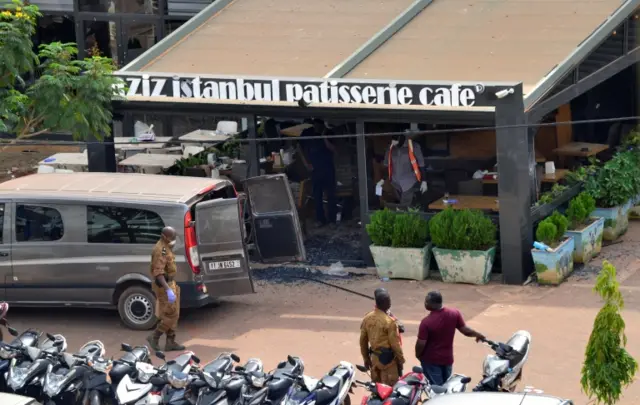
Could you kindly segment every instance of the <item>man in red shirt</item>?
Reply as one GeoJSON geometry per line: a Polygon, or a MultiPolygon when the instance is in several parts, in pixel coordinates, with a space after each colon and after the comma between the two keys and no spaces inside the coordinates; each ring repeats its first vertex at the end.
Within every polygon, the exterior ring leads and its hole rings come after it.
{"type": "Polygon", "coordinates": [[[429,313],[421,322],[415,347],[416,358],[420,360],[423,371],[432,385],[442,385],[448,380],[452,373],[453,357],[453,343],[456,329],[466,336],[481,341],[485,339],[484,335],[467,326],[460,311],[454,308],[443,307],[443,297],[437,290],[428,293],[425,299],[425,307],[429,313]]]}

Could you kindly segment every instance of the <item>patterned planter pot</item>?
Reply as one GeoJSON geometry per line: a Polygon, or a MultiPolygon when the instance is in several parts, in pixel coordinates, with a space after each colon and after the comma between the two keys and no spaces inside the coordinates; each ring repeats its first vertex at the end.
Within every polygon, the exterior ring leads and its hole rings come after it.
{"type": "Polygon", "coordinates": [[[580,230],[567,231],[565,235],[574,238],[574,244],[573,259],[574,263],[586,263],[601,252],[605,218],[592,218],[593,222],[580,230]]]}
{"type": "Polygon", "coordinates": [[[629,219],[640,219],[640,194],[638,194],[632,201],[631,207],[629,211],[629,219]]]}
{"type": "Polygon", "coordinates": [[[631,203],[611,208],[596,208],[592,215],[594,217],[604,218],[605,222],[604,221],[603,239],[609,241],[613,241],[622,235],[627,231],[629,222],[629,215],[628,215],[631,203]]]}
{"type": "Polygon", "coordinates": [[[489,282],[490,276],[494,261],[496,248],[493,247],[485,251],[475,250],[459,250],[443,249],[434,247],[432,251],[437,263],[443,282],[456,283],[481,284],[485,284],[489,282]]]}
{"type": "Polygon", "coordinates": [[[423,280],[427,278],[429,273],[429,265],[431,258],[431,244],[429,243],[423,248],[399,248],[370,245],[370,250],[374,260],[379,277],[402,279],[423,280]]]}
{"type": "Polygon", "coordinates": [[[575,243],[573,237],[568,237],[565,241],[553,250],[547,251],[532,249],[532,255],[539,284],[558,285],[573,271],[574,266],[573,255],[575,243]]]}

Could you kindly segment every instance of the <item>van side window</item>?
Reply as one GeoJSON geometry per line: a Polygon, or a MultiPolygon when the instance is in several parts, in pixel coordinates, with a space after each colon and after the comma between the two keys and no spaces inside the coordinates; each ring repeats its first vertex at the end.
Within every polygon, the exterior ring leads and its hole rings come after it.
{"type": "Polygon", "coordinates": [[[165,225],[161,217],[156,213],[146,210],[131,208],[108,206],[87,206],[87,237],[89,243],[144,244],[154,244],[161,238],[161,232],[165,225]]]}
{"type": "Polygon", "coordinates": [[[64,234],[64,227],[61,214],[58,210],[52,208],[32,205],[17,205],[16,210],[16,242],[44,242],[60,240],[64,234]]]}

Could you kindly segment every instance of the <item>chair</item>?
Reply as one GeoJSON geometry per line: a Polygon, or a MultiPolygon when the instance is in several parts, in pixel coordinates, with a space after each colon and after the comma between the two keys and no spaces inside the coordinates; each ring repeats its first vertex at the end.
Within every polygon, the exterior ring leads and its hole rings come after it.
{"type": "Polygon", "coordinates": [[[457,187],[458,191],[457,193],[461,195],[476,195],[478,196],[483,194],[483,184],[481,179],[471,179],[473,180],[459,181],[457,187]]]}

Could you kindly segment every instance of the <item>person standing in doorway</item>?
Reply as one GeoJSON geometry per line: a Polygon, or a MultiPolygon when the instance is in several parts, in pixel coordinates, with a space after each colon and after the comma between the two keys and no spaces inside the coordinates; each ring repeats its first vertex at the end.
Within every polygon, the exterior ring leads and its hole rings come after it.
{"type": "Polygon", "coordinates": [[[337,207],[336,192],[336,177],[334,161],[335,147],[329,140],[327,136],[332,134],[322,119],[313,119],[313,126],[302,131],[301,136],[301,157],[304,164],[311,173],[311,177],[313,188],[313,196],[315,203],[316,220],[319,227],[336,222],[337,207]],[[324,199],[325,195],[327,201],[328,219],[325,214],[324,209],[324,199]],[[317,137],[322,135],[322,139],[303,139],[306,137],[317,137]]]}
{"type": "Polygon", "coordinates": [[[425,307],[429,314],[421,321],[415,348],[416,359],[420,360],[423,371],[432,385],[442,385],[450,378],[454,361],[453,350],[453,343],[456,330],[468,337],[474,338],[478,341],[482,341],[486,338],[480,333],[467,326],[460,311],[451,307],[444,307],[442,295],[437,290],[428,293],[425,299],[425,307]]]}
{"type": "Polygon", "coordinates": [[[382,291],[377,290],[375,296],[376,306],[374,311],[368,313],[364,318],[361,325],[360,344],[361,353],[365,367],[371,371],[372,381],[392,386],[398,381],[400,370],[405,361],[398,334],[398,326],[395,320],[388,315],[391,305],[391,299],[389,294],[386,290],[382,291]]]}

